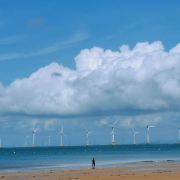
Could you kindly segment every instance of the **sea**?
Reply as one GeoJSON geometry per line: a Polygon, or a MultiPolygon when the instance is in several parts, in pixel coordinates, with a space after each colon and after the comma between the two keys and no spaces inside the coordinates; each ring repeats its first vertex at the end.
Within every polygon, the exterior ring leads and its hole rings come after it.
{"type": "Polygon", "coordinates": [[[86,146],[58,147],[36,147],[2,148],[0,150],[0,172],[9,172],[40,171],[55,170],[76,169],[91,168],[91,163],[93,156],[96,161],[96,167],[120,167],[126,164],[132,163],[145,162],[170,161],[176,161],[180,162],[180,144],[154,144],[150,145],[143,144],[139,145],[108,145],[86,146]]]}

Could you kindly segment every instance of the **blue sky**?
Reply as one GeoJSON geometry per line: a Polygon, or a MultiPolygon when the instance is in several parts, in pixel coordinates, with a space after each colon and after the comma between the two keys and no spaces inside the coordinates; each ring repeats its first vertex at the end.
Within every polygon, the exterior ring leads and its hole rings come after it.
{"type": "Polygon", "coordinates": [[[137,42],[148,41],[152,42],[160,39],[168,50],[179,42],[180,38],[179,32],[180,28],[179,19],[180,15],[179,10],[180,6],[179,1],[150,1],[140,0],[137,2],[133,2],[128,0],[124,1],[120,1],[116,0],[112,2],[108,1],[93,1],[87,2],[79,0],[77,1],[46,1],[31,1],[29,2],[20,0],[14,1],[1,0],[0,13],[0,48],[0,79],[4,84],[8,84],[17,78],[21,78],[29,75],[34,71],[41,67],[46,65],[53,61],[56,61],[70,67],[74,67],[74,57],[79,53],[81,49],[88,48],[95,46],[117,50],[121,44],[128,44],[133,47],[137,42]],[[57,43],[59,43],[59,48],[51,52],[40,55],[21,57],[21,54],[30,54],[52,46],[57,43]],[[17,58],[10,57],[6,60],[4,60],[3,55],[9,54],[7,55],[20,54],[17,58]],[[68,43],[67,41],[73,38],[77,38],[75,43],[68,43]]]}
{"type": "MultiPolygon", "coordinates": [[[[128,91],[126,98],[130,98],[132,101],[128,102],[115,93],[128,88],[133,79],[126,77],[133,77],[131,70],[114,69],[113,72],[117,72],[116,75],[109,73],[111,68],[107,68],[108,76],[105,72],[106,68],[101,72],[101,68],[84,79],[87,74],[83,72],[89,73],[89,69],[92,64],[99,67],[101,60],[97,59],[102,55],[102,59],[107,60],[117,56],[122,57],[113,52],[119,52],[119,48],[123,45],[127,44],[132,50],[138,42],[150,42],[149,46],[145,44],[140,47],[138,51],[146,51],[147,47],[155,51],[163,51],[163,57],[180,42],[180,26],[179,22],[180,16],[180,2],[177,0],[155,1],[137,0],[139,1],[123,0],[122,1],[116,0],[112,1],[104,0],[95,1],[71,0],[56,0],[26,1],[18,0],[14,1],[6,0],[0,0],[0,95],[4,98],[0,99],[1,110],[0,121],[2,125],[0,128],[2,137],[7,139],[7,145],[11,146],[13,141],[15,145],[21,146],[25,142],[19,137],[31,136],[31,130],[33,126],[38,126],[40,136],[45,137],[48,133],[54,136],[54,145],[57,144],[56,121],[66,125],[66,131],[77,131],[82,133],[76,134],[77,137],[70,141],[66,139],[69,144],[83,144],[84,141],[82,136],[84,127],[89,127],[94,131],[102,132],[98,141],[93,143],[108,143],[110,138],[108,134],[110,130],[108,124],[112,124],[117,118],[124,119],[118,126],[119,131],[123,132],[124,136],[118,136],[121,143],[131,143],[131,133],[128,129],[134,126],[142,132],[139,136],[139,142],[145,142],[145,136],[144,127],[148,124],[155,124],[158,126],[155,131],[154,137],[154,141],[159,142],[164,142],[164,134],[158,131],[163,127],[168,132],[167,139],[168,142],[177,142],[177,128],[179,125],[179,104],[175,103],[175,97],[179,99],[179,79],[178,81],[179,72],[178,68],[174,70],[174,74],[169,76],[170,69],[164,68],[161,72],[166,72],[159,79],[159,70],[156,75],[158,82],[153,82],[148,79],[146,83],[138,83],[136,87],[143,91],[144,84],[149,85],[149,91],[144,90],[146,96],[141,100],[147,107],[141,107],[136,97],[142,95],[140,94],[128,91]],[[37,101],[41,101],[45,104],[43,96],[48,96],[51,95],[47,101],[51,106],[41,106],[34,99],[31,101],[26,97],[37,97],[37,101]],[[104,81],[97,81],[97,84],[90,86],[94,81],[101,79],[112,80],[117,78],[121,85],[108,82],[108,85],[102,85],[104,81]],[[48,72],[56,76],[62,77],[66,80],[49,79],[48,72]],[[94,58],[94,61],[87,65],[84,61],[84,57],[90,60],[94,58]],[[76,92],[83,96],[79,98],[70,95],[76,92]],[[110,55],[102,50],[103,48],[112,51],[110,55]],[[157,86],[163,85],[163,90],[156,90],[157,86]],[[166,76],[169,84],[162,84],[166,76]],[[78,76],[79,81],[75,82],[70,81],[78,76]],[[158,102],[149,102],[153,98],[158,99],[158,102]],[[134,125],[126,125],[131,121],[135,122],[134,125]],[[84,125],[80,127],[76,125],[80,122],[84,125]],[[169,86],[177,90],[172,92],[169,86]],[[150,44],[158,41],[162,42],[151,45],[150,44]],[[90,49],[94,47],[99,47],[102,49],[90,49]],[[152,91],[160,92],[155,95],[152,91]],[[68,83],[73,83],[69,88],[68,83]],[[68,105],[73,103],[73,108],[68,105]],[[56,83],[60,86],[56,89],[56,83]],[[49,86],[57,90],[51,90],[49,86]],[[92,99],[87,98],[90,94],[92,99]],[[56,106],[53,104],[57,99],[56,106]],[[105,133],[108,137],[104,139],[105,133]],[[114,104],[121,108],[114,107],[114,104]],[[172,127],[169,130],[169,123],[172,127]],[[33,77],[29,78],[33,72],[33,77]],[[27,110],[23,108],[27,105],[27,110]],[[156,119],[151,122],[151,118],[156,119]],[[161,121],[161,119],[166,119],[166,121],[161,121]],[[8,105],[9,101],[12,107],[8,105]],[[38,78],[37,82],[33,81],[38,78]],[[121,103],[117,102],[118,98],[121,103]],[[143,122],[139,123],[142,118],[143,122]],[[12,137],[16,138],[15,142],[12,137]],[[172,122],[168,120],[172,118],[172,122]],[[98,99],[97,102],[93,99],[98,99]],[[24,94],[21,92],[28,92],[24,94]]],[[[145,67],[143,69],[153,80],[154,76],[149,73],[152,71],[145,67]]],[[[172,54],[171,59],[178,59],[180,56],[172,54]]],[[[133,59],[140,57],[134,51],[133,59]]],[[[163,59],[160,52],[158,59],[163,59]]],[[[43,144],[41,139],[38,144],[43,144]]],[[[93,132],[92,136],[98,135],[93,132]]],[[[162,62],[162,67],[165,67],[162,62]]]]}

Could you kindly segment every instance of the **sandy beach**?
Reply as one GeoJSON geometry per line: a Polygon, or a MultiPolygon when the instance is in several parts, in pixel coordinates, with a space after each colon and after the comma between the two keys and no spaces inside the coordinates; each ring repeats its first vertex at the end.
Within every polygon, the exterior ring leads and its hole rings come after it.
{"type": "Polygon", "coordinates": [[[40,179],[49,180],[71,180],[75,179],[84,180],[92,180],[96,179],[103,180],[116,180],[120,179],[129,180],[145,180],[143,179],[152,180],[160,179],[167,180],[179,180],[180,178],[180,167],[179,163],[169,162],[159,163],[145,162],[147,163],[134,164],[128,165],[124,167],[110,168],[100,168],[92,169],[70,170],[66,170],[58,171],[50,170],[46,172],[27,172],[5,173],[0,173],[0,179],[9,180],[42,180],[40,179]]]}

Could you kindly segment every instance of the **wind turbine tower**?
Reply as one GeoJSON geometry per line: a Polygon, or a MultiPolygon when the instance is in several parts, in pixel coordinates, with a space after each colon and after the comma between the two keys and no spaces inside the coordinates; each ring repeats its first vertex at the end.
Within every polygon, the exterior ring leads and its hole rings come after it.
{"type": "Polygon", "coordinates": [[[86,146],[89,146],[89,135],[93,132],[86,130],[86,131],[86,146]]]}
{"type": "Polygon", "coordinates": [[[147,124],[146,131],[147,135],[146,133],[147,137],[147,144],[148,144],[152,143],[150,141],[150,128],[154,128],[156,126],[148,125],[147,124]]]}
{"type": "Polygon", "coordinates": [[[115,135],[115,130],[113,126],[112,129],[112,145],[115,145],[116,144],[115,135]]]}
{"type": "Polygon", "coordinates": [[[64,132],[63,126],[61,126],[60,137],[60,145],[62,148],[63,144],[63,140],[64,132]]]}
{"type": "Polygon", "coordinates": [[[134,130],[133,128],[133,144],[136,144],[136,135],[140,133],[139,132],[134,130]]]}
{"type": "Polygon", "coordinates": [[[119,121],[120,120],[116,120],[112,125],[112,133],[111,131],[112,137],[111,144],[114,145],[116,145],[115,134],[115,126],[119,121]]]}
{"type": "Polygon", "coordinates": [[[32,134],[32,147],[35,147],[35,138],[37,130],[34,128],[33,127],[32,134]]]}
{"type": "Polygon", "coordinates": [[[180,127],[178,130],[179,139],[178,141],[180,144],[180,127]]]}

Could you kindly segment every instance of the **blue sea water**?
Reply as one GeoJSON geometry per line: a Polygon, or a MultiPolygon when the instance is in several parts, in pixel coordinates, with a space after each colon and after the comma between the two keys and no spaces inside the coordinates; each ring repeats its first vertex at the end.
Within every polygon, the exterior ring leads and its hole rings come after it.
{"type": "Polygon", "coordinates": [[[21,171],[41,171],[49,169],[74,169],[87,168],[91,167],[91,161],[94,156],[96,158],[96,167],[105,167],[122,166],[123,164],[130,163],[148,161],[167,161],[171,160],[176,161],[180,161],[180,144],[157,144],[153,145],[132,145],[100,146],[94,146],[60,147],[53,147],[15,148],[0,148],[0,171],[12,172],[21,171]]]}

